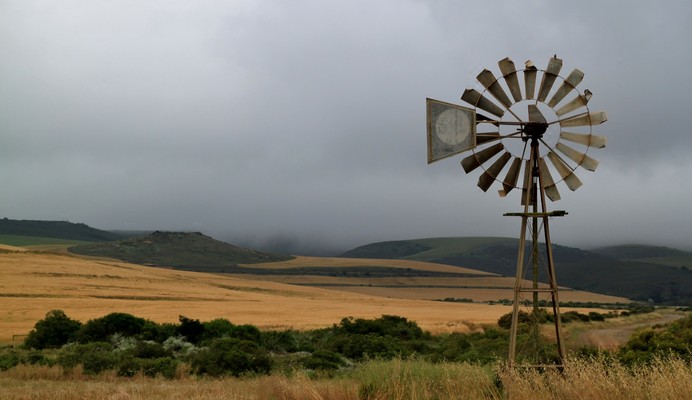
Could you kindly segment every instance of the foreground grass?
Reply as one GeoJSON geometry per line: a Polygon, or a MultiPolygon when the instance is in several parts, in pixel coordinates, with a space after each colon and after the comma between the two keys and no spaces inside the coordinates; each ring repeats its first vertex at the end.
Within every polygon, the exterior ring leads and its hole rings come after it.
{"type": "Polygon", "coordinates": [[[510,399],[514,400],[591,399],[637,400],[642,399],[674,399],[687,400],[692,392],[692,368],[681,359],[656,359],[649,365],[629,368],[611,360],[603,359],[575,359],[569,363],[564,373],[511,370],[505,369],[500,364],[484,367],[466,363],[444,363],[434,364],[419,360],[368,361],[355,368],[332,377],[310,377],[303,372],[286,375],[216,379],[202,379],[191,377],[182,367],[178,372],[178,379],[170,380],[139,377],[131,378],[119,378],[113,373],[107,373],[94,377],[84,376],[79,369],[65,370],[58,367],[19,366],[0,374],[0,399],[49,399],[56,400],[79,399],[237,399],[272,400],[325,399],[337,400],[364,399],[370,400],[391,399],[403,400],[426,399],[510,399]]]}

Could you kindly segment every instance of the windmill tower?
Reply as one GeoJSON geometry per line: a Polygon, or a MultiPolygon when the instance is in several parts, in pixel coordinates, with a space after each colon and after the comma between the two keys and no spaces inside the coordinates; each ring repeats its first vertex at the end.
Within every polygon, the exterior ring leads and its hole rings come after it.
{"type": "Polygon", "coordinates": [[[562,61],[556,56],[550,59],[545,70],[538,69],[531,61],[527,61],[523,70],[517,70],[513,61],[508,58],[499,61],[500,78],[486,68],[476,78],[485,90],[466,89],[460,98],[473,108],[427,99],[428,164],[467,151],[473,152],[461,161],[464,172],[470,173],[480,167],[482,171],[477,184],[485,193],[496,180],[500,183],[499,196],[504,197],[514,189],[520,190],[522,211],[503,215],[521,217],[521,226],[514,291],[510,342],[508,358],[510,366],[518,365],[563,367],[566,356],[561,328],[558,289],[549,226],[549,218],[567,215],[566,211],[549,211],[546,200],[556,201],[561,199],[557,184],[563,181],[572,192],[583,184],[574,172],[579,167],[594,171],[599,163],[586,153],[592,148],[604,148],[607,138],[592,134],[592,127],[608,120],[605,112],[590,112],[588,103],[592,95],[588,89],[580,92],[577,88],[585,74],[576,68],[565,78],[561,77],[562,61]],[[540,322],[553,319],[556,341],[554,351],[548,351],[539,334],[540,322]],[[528,319],[528,329],[520,328],[520,320],[528,319]],[[549,312],[542,308],[543,303],[549,305],[549,312]],[[541,275],[547,284],[539,283],[541,275]],[[538,93],[536,84],[539,76],[538,93]]]}

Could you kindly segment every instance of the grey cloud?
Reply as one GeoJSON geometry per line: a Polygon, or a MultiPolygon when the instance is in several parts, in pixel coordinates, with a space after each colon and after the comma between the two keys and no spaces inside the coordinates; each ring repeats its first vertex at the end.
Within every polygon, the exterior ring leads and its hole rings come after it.
{"type": "Polygon", "coordinates": [[[15,0],[0,5],[0,48],[5,60],[0,64],[1,202],[7,218],[66,219],[108,229],[195,229],[229,240],[297,247],[292,241],[319,243],[321,247],[344,248],[373,241],[428,236],[475,235],[516,236],[518,224],[500,214],[518,208],[518,198],[499,199],[493,188],[484,194],[475,185],[478,174],[464,175],[456,158],[425,165],[425,97],[458,103],[464,88],[477,85],[475,75],[508,55],[519,65],[530,58],[541,68],[554,53],[565,60],[564,71],[579,68],[587,74],[580,88],[593,90],[592,110],[607,109],[610,121],[594,130],[609,137],[608,147],[593,154],[602,163],[597,173],[579,172],[585,186],[572,194],[562,185],[563,200],[551,207],[570,211],[570,216],[555,224],[554,240],[574,245],[637,240],[689,248],[690,222],[682,210],[691,199],[685,183],[691,171],[688,98],[692,88],[685,69],[692,60],[687,40],[692,7],[682,1],[669,1],[665,7],[647,2],[581,2],[578,6],[551,2],[353,1],[138,2],[78,1],[43,2],[15,0]],[[666,227],[651,228],[660,220],[666,227]]]}

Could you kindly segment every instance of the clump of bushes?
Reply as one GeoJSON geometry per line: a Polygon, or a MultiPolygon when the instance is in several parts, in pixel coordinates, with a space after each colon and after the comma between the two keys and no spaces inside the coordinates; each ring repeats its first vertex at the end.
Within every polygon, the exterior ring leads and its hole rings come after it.
{"type": "MultiPolygon", "coordinates": [[[[435,362],[469,362],[485,364],[507,357],[511,313],[500,317],[497,327],[486,327],[483,332],[450,334],[434,336],[423,330],[414,322],[398,316],[386,315],[375,319],[345,318],[331,327],[303,332],[292,330],[263,332],[253,325],[237,325],[223,318],[203,322],[180,315],[178,324],[160,324],[127,314],[114,313],[82,323],[71,319],[59,310],[53,310],[37,323],[26,339],[23,348],[0,348],[0,371],[22,364],[59,365],[65,368],[81,367],[85,373],[96,374],[111,369],[121,376],[147,375],[174,378],[180,367],[195,374],[214,377],[269,373],[277,368],[286,370],[303,369],[330,373],[367,360],[407,359],[412,358],[435,362]]],[[[692,316],[667,326],[638,331],[624,347],[611,355],[626,363],[648,362],[665,354],[674,354],[687,361],[692,357],[692,316]]],[[[551,316],[542,310],[537,313],[520,312],[519,342],[535,334],[529,327],[532,322],[549,322],[551,316]]],[[[595,321],[605,317],[599,313],[562,313],[563,321],[595,321]]],[[[536,344],[549,347],[544,338],[538,337],[536,344]]],[[[582,349],[581,355],[594,354],[588,349],[582,349]]]]}

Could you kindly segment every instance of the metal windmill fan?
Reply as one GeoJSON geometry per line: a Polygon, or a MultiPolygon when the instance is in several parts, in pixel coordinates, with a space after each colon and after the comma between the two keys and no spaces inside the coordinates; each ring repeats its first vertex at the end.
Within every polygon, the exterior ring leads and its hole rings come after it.
{"type": "Polygon", "coordinates": [[[562,65],[562,59],[553,56],[545,70],[538,70],[531,61],[527,61],[525,69],[517,71],[512,60],[505,58],[498,63],[502,75],[498,78],[487,68],[476,77],[485,89],[482,93],[474,89],[466,89],[460,99],[472,105],[472,109],[428,99],[428,163],[468,150],[474,153],[463,159],[461,164],[467,174],[480,167],[485,170],[478,179],[478,186],[486,192],[495,181],[501,182],[502,188],[499,192],[503,197],[514,188],[526,190],[528,182],[530,153],[527,148],[532,138],[536,138],[542,148],[537,161],[541,164],[543,187],[549,199],[556,201],[561,198],[556,184],[563,180],[568,188],[574,191],[583,184],[574,172],[579,166],[593,172],[599,163],[586,153],[591,148],[604,148],[607,142],[605,137],[592,134],[592,126],[601,124],[607,120],[606,112],[589,112],[588,103],[592,95],[588,89],[581,93],[576,89],[585,74],[576,68],[565,79],[559,75],[562,65]],[[455,136],[451,127],[452,120],[460,130],[455,136]],[[519,73],[523,73],[523,92],[519,80],[519,73]],[[559,126],[559,133],[550,132],[553,126],[559,126]],[[541,79],[536,95],[536,84],[539,74],[541,79]],[[560,80],[560,86],[550,95],[552,90],[560,80]],[[503,87],[502,81],[511,95],[511,99],[503,87]],[[553,178],[553,173],[561,178],[557,182],[553,178]],[[524,165],[524,179],[519,179],[524,165]],[[550,161],[550,168],[545,161],[546,156],[550,161]],[[481,112],[494,116],[486,117],[481,112]],[[490,94],[494,102],[485,95],[490,94]],[[508,132],[507,127],[516,128],[508,132]],[[521,141],[520,145],[511,142],[521,141]],[[573,93],[569,100],[564,100],[573,93]],[[545,118],[548,113],[550,121],[545,118]]]}
{"type": "Polygon", "coordinates": [[[522,217],[522,223],[516,276],[509,357],[510,365],[514,365],[517,346],[518,315],[523,293],[533,293],[533,314],[538,315],[538,292],[548,293],[552,304],[560,366],[564,364],[565,352],[562,341],[558,294],[548,222],[549,217],[567,215],[564,211],[547,212],[546,197],[553,201],[561,199],[557,184],[563,181],[572,192],[583,184],[574,172],[579,166],[594,172],[599,162],[586,153],[592,148],[604,148],[607,138],[592,134],[592,127],[608,120],[605,112],[591,112],[588,107],[591,91],[578,92],[577,86],[585,75],[578,69],[572,70],[566,78],[561,77],[562,61],[556,56],[550,59],[545,70],[537,69],[531,61],[527,61],[524,70],[516,70],[514,63],[508,58],[499,61],[500,78],[485,68],[476,78],[485,90],[466,89],[461,97],[473,109],[427,98],[428,164],[468,150],[473,152],[462,160],[461,165],[467,174],[481,167],[482,171],[477,185],[486,192],[496,180],[501,183],[500,196],[504,197],[514,189],[521,189],[524,212],[504,214],[522,217]],[[538,231],[543,230],[549,287],[540,288],[538,283],[539,245],[538,231]],[[531,231],[533,275],[532,284],[528,288],[524,276],[524,260],[527,229],[531,231]],[[537,94],[536,83],[540,76],[537,94]],[[524,84],[520,85],[520,74],[524,84]]]}

